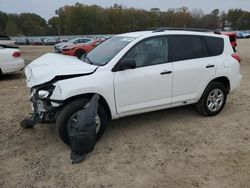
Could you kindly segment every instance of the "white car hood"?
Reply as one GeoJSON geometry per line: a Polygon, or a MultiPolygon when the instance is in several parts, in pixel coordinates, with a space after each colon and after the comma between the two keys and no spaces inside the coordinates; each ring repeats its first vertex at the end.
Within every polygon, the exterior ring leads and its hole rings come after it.
{"type": "Polygon", "coordinates": [[[45,83],[50,81],[57,76],[77,75],[86,74],[90,74],[94,72],[97,68],[98,66],[88,64],[80,60],[75,57],[62,55],[60,54],[49,53],[40,57],[29,64],[25,69],[25,74],[27,78],[27,87],[31,87],[45,83]]]}

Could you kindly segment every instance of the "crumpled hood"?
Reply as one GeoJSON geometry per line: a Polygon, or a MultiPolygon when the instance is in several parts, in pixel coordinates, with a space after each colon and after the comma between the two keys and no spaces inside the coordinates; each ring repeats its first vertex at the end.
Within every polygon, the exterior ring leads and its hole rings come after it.
{"type": "Polygon", "coordinates": [[[27,78],[27,86],[30,87],[36,86],[47,82],[52,80],[53,79],[58,76],[80,75],[89,74],[93,73],[98,67],[98,66],[88,64],[80,60],[75,57],[62,55],[60,54],[49,53],[40,57],[29,64],[25,69],[25,74],[27,78]]]}

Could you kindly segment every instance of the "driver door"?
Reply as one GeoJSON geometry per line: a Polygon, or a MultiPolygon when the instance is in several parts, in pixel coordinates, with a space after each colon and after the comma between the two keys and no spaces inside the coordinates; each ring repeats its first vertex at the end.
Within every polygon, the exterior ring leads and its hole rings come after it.
{"type": "Polygon", "coordinates": [[[136,68],[127,70],[119,71],[115,73],[114,82],[115,97],[117,110],[117,113],[121,116],[149,111],[162,108],[167,105],[171,103],[172,86],[173,72],[173,67],[172,63],[168,63],[168,39],[165,35],[160,37],[154,37],[146,39],[132,47],[130,50],[123,58],[129,58],[134,60],[136,64],[136,68]]]}

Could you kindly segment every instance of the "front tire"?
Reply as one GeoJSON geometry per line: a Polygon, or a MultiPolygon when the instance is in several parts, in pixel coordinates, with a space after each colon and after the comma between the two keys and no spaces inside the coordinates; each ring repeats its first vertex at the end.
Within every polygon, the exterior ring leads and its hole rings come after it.
{"type": "Polygon", "coordinates": [[[222,83],[218,82],[211,82],[207,87],[204,92],[201,98],[196,105],[196,108],[198,112],[205,116],[214,116],[220,113],[223,109],[225,105],[227,98],[227,91],[225,87],[222,83]]]}
{"type": "MultiPolygon", "coordinates": [[[[88,101],[88,99],[79,99],[71,102],[64,107],[58,115],[56,125],[59,137],[60,137],[65,144],[69,145],[70,143],[68,135],[68,128],[69,122],[74,114],[83,109],[83,107],[88,101]]],[[[96,133],[96,141],[100,139],[103,134],[105,130],[106,125],[108,121],[108,119],[105,111],[103,107],[99,104],[98,109],[98,113],[97,111],[98,117],[98,121],[100,121],[100,124],[96,133]]]]}
{"type": "Polygon", "coordinates": [[[81,58],[85,53],[85,51],[81,50],[77,50],[74,55],[75,56],[79,59],[81,59],[81,58]]]}

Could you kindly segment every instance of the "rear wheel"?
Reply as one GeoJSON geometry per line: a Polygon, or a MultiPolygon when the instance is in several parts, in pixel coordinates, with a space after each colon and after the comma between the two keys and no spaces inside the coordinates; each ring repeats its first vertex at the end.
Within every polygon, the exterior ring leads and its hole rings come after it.
{"type": "Polygon", "coordinates": [[[75,56],[80,59],[85,53],[85,51],[83,50],[77,50],[74,55],[75,56]]]}
{"type": "Polygon", "coordinates": [[[218,82],[211,82],[207,87],[204,92],[201,98],[196,105],[196,108],[198,112],[205,116],[213,116],[219,114],[223,109],[226,102],[227,96],[227,91],[225,87],[222,83],[218,82]]]}
{"type": "MultiPolygon", "coordinates": [[[[83,107],[88,101],[88,99],[80,99],[73,101],[65,106],[60,113],[57,118],[57,120],[56,125],[59,136],[65,144],[69,145],[70,144],[68,134],[68,127],[74,126],[74,124],[76,121],[76,117],[78,112],[83,109],[83,107]]],[[[99,104],[96,119],[96,137],[97,141],[103,134],[105,130],[106,125],[108,121],[108,119],[105,111],[103,107],[99,104]]]]}

